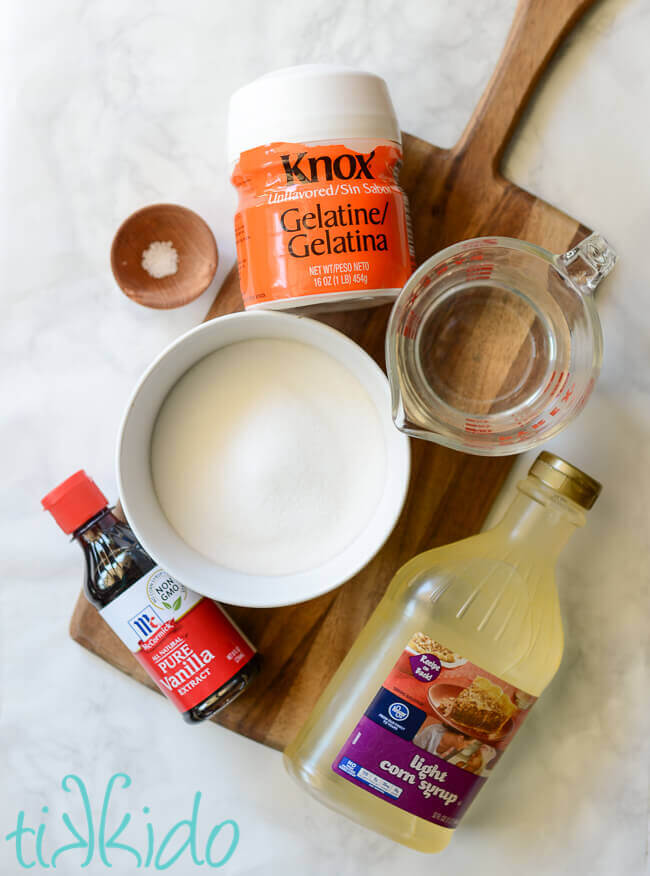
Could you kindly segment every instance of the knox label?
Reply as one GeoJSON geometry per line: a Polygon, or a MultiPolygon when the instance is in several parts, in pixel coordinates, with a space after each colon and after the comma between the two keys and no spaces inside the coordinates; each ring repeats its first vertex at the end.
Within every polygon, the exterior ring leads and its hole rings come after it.
{"type": "Polygon", "coordinates": [[[397,181],[402,155],[398,145],[385,142],[359,152],[345,145],[276,143],[242,152],[231,176],[240,198],[235,222],[240,281],[245,307],[295,301],[309,302],[310,297],[357,298],[361,295],[395,297],[413,270],[414,263],[405,196],[397,181]]]}

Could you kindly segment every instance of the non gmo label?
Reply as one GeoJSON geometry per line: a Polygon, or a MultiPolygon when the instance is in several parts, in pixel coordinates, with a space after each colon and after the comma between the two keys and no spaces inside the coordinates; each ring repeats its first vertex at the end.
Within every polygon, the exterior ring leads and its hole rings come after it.
{"type": "Polygon", "coordinates": [[[114,630],[134,654],[142,648],[142,643],[150,642],[153,637],[160,633],[163,627],[173,621],[177,621],[197,604],[203,598],[198,594],[189,590],[161,567],[156,566],[116,599],[100,610],[101,616],[114,630]]]}

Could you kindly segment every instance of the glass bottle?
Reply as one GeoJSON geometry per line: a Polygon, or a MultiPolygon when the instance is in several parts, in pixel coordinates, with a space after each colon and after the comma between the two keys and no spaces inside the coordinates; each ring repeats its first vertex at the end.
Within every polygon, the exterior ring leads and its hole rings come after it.
{"type": "Polygon", "coordinates": [[[223,610],[214,602],[188,589],[159,567],[139,543],[128,525],[118,518],[97,486],[83,471],[78,471],[42,499],[43,508],[51,512],[59,526],[81,546],[85,559],[84,591],[86,596],[127,646],[166,696],[173,701],[187,722],[196,723],[212,716],[228,705],[244,690],[259,671],[260,659],[254,648],[223,610]]]}
{"type": "Polygon", "coordinates": [[[390,838],[423,852],[438,852],[448,844],[457,823],[532,706],[558,670],[563,650],[563,632],[554,573],[555,560],[576,527],[585,524],[585,510],[594,505],[601,484],[560,458],[544,451],[535,461],[501,522],[494,528],[467,539],[419,554],[398,571],[379,604],[295,739],[285,750],[285,767],[304,789],[329,807],[390,838]]]}

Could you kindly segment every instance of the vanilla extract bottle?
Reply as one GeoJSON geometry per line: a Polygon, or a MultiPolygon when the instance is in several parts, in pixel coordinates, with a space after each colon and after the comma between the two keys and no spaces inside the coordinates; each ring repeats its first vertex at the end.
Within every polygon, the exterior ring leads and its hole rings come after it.
{"type": "Polygon", "coordinates": [[[190,590],[157,565],[136,539],[130,527],[117,517],[104,495],[84,471],[78,471],[43,498],[42,507],[50,512],[61,529],[79,543],[84,553],[86,565],[84,588],[86,596],[155,682],[163,694],[175,704],[187,722],[196,723],[213,716],[241,694],[259,671],[260,659],[254,647],[217,603],[190,590]]]}

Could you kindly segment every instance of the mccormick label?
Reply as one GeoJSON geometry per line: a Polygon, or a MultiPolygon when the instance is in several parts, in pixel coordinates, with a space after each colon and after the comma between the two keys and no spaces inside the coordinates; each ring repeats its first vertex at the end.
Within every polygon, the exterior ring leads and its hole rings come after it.
{"type": "Polygon", "coordinates": [[[368,792],[412,814],[443,827],[454,828],[490,774],[536,699],[466,660],[421,632],[413,637],[334,761],[332,768],[338,775],[368,792]]]}
{"type": "Polygon", "coordinates": [[[199,704],[236,674],[255,654],[254,648],[216,603],[188,589],[157,565],[99,613],[132,652],[163,692],[183,713],[199,704]]]}
{"type": "Polygon", "coordinates": [[[235,225],[240,281],[245,306],[319,296],[359,297],[359,293],[401,289],[415,266],[405,197],[397,181],[402,155],[398,145],[379,145],[365,154],[343,145],[308,145],[297,143],[275,143],[243,152],[231,178],[240,195],[235,225]]]}

